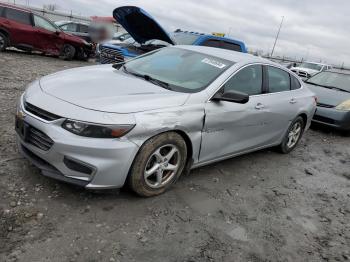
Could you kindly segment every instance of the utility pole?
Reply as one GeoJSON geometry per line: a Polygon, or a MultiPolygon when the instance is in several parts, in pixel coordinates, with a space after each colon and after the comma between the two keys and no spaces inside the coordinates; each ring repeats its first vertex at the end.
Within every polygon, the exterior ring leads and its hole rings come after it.
{"type": "Polygon", "coordinates": [[[284,16],[282,16],[282,19],[277,33],[274,44],[272,50],[270,57],[272,57],[274,52],[275,47],[279,36],[282,25],[284,20],[284,16]]]}

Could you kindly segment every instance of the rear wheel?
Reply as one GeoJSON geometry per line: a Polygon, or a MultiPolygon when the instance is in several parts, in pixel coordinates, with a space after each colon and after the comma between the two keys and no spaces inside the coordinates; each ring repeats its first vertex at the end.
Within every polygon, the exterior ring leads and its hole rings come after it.
{"type": "Polygon", "coordinates": [[[0,34],[0,52],[5,51],[6,47],[7,49],[8,44],[9,40],[8,42],[8,38],[5,34],[1,33],[0,34]]]}
{"type": "Polygon", "coordinates": [[[305,125],[303,118],[299,116],[292,122],[282,142],[279,147],[279,151],[285,154],[290,152],[296,147],[302,136],[304,131],[305,125]]]}
{"type": "Polygon", "coordinates": [[[129,185],[134,192],[141,196],[148,197],[159,195],[164,192],[176,181],[183,171],[187,157],[187,151],[186,144],[182,137],[176,133],[172,132],[164,133],[148,140],[141,148],[135,159],[128,179],[129,185]]]}
{"type": "Polygon", "coordinates": [[[76,50],[73,46],[69,44],[65,44],[62,49],[61,51],[61,55],[60,56],[62,59],[70,61],[71,60],[74,58],[76,51],[76,50]]]}

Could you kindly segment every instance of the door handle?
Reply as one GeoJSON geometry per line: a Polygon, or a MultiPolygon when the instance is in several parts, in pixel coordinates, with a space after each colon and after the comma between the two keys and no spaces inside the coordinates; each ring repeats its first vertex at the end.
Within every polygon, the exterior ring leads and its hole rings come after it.
{"type": "Polygon", "coordinates": [[[290,104],[294,104],[298,102],[297,101],[295,98],[293,98],[290,100],[290,104]]]}
{"type": "Polygon", "coordinates": [[[265,108],[265,106],[263,104],[259,103],[255,106],[255,109],[260,110],[265,108]]]}

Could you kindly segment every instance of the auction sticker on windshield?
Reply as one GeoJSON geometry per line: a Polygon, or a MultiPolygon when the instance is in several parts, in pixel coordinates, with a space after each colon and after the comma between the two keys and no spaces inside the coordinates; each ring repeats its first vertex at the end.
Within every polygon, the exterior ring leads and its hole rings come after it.
{"type": "Polygon", "coordinates": [[[225,67],[226,65],[220,62],[213,59],[208,58],[204,58],[201,62],[208,64],[221,69],[225,67]]]}

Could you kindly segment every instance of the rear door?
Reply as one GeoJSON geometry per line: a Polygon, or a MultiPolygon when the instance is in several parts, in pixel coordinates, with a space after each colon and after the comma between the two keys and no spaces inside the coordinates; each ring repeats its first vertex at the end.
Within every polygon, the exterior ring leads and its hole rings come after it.
{"type": "Polygon", "coordinates": [[[268,93],[267,95],[268,99],[267,103],[270,109],[271,118],[272,124],[267,131],[275,134],[276,139],[280,138],[286,131],[289,126],[290,122],[294,120],[298,113],[301,100],[298,90],[301,86],[299,82],[296,78],[292,76],[286,71],[280,68],[272,66],[266,66],[266,74],[268,85],[268,93]]]}
{"type": "Polygon", "coordinates": [[[64,39],[61,34],[62,34],[51,22],[44,18],[40,16],[36,15],[34,15],[34,24],[36,32],[37,45],[38,49],[46,53],[57,55],[60,53],[61,48],[62,48],[64,43],[64,39]]]}
{"type": "Polygon", "coordinates": [[[11,8],[5,8],[3,11],[3,15],[5,19],[2,20],[2,26],[9,32],[10,36],[11,43],[15,46],[20,45],[27,47],[30,49],[35,45],[36,40],[33,34],[32,17],[31,13],[11,8]]]}

